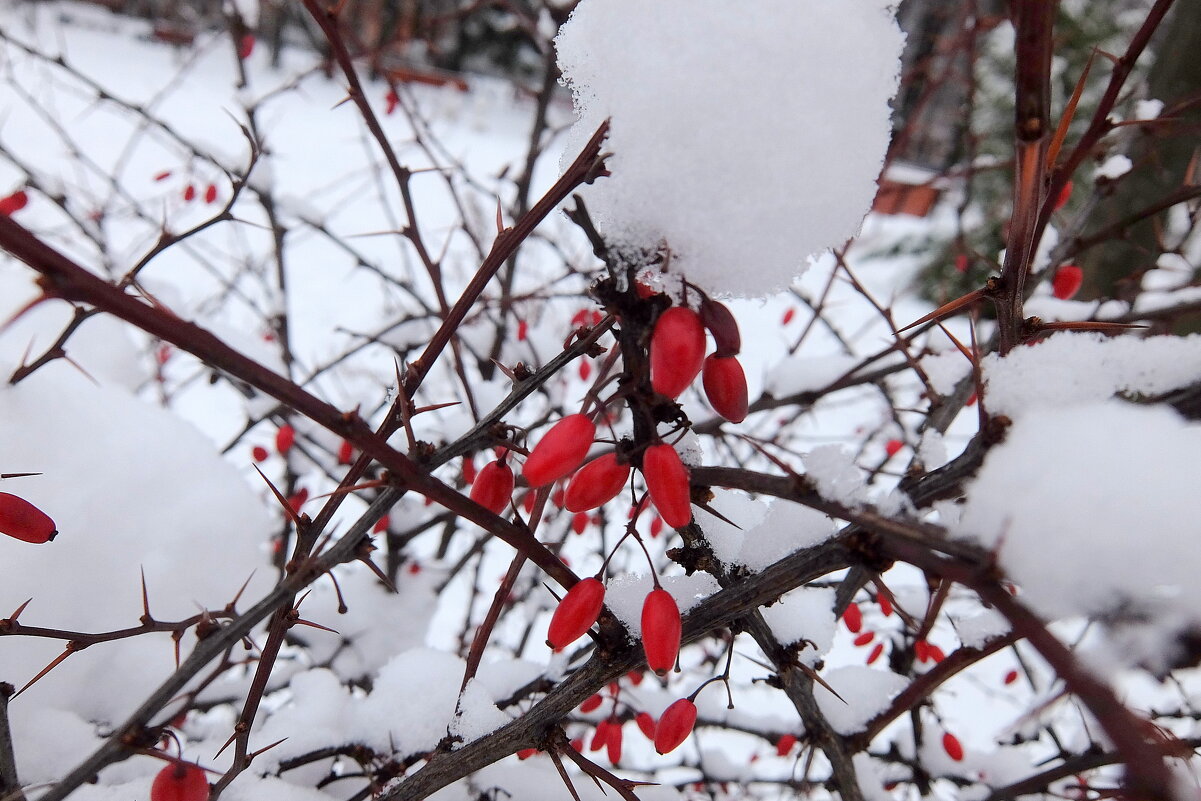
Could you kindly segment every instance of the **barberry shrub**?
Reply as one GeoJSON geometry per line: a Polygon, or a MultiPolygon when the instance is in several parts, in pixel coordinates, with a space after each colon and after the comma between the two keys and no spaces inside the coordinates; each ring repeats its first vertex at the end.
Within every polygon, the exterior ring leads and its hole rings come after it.
{"type": "MultiPolygon", "coordinates": [[[[424,41],[401,61],[370,43],[360,3],[300,2],[321,53],[286,46],[245,2],[225,7],[227,30],[197,33],[186,53],[179,31],[77,5],[30,5],[0,32],[0,319],[0,700],[0,798],[468,798],[599,797],[598,783],[624,798],[1180,797],[1196,786],[1198,625],[1195,463],[1201,344],[1194,335],[1197,173],[1186,158],[1171,186],[1116,217],[1092,218],[1093,204],[1171,167],[1145,148],[1188,124],[1192,94],[1159,95],[1144,66],[1166,57],[1172,2],[1120,3],[1092,60],[1053,61],[1056,46],[1082,36],[1043,1],[1015,0],[995,16],[975,4],[912,3],[907,54],[888,2],[600,0],[505,7],[539,80],[527,85],[415,66],[419,50],[437,61],[440,41],[401,9],[396,41],[424,41]],[[938,178],[916,180],[896,159],[939,130],[940,88],[957,87],[969,126],[938,178]],[[1131,226],[1153,228],[1121,276],[1103,275],[1090,258],[1124,241],[1131,226]],[[942,192],[926,218],[889,216],[900,193],[942,192]],[[949,267],[926,302],[909,294],[916,263],[949,267]],[[899,78],[899,129],[888,127],[899,78]]],[[[469,33],[491,5],[467,4],[438,18],[469,33]]]]}

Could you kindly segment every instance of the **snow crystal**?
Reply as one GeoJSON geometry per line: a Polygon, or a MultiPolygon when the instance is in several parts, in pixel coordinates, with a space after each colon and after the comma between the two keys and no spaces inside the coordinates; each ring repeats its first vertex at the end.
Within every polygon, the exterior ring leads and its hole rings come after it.
{"type": "Polygon", "coordinates": [[[1124,155],[1118,154],[1108,157],[1094,172],[1094,180],[1102,179],[1112,181],[1117,179],[1129,172],[1132,168],[1133,164],[1130,158],[1124,155]]]}
{"type": "Polygon", "coordinates": [[[1149,394],[1159,394],[1191,384],[1201,376],[1201,336],[1136,338],[1131,336],[1107,338],[1098,333],[1073,333],[1058,334],[1032,347],[1016,349],[1003,358],[993,354],[982,360],[989,412],[1014,416],[1032,408],[1051,406],[1061,408],[1069,404],[1106,399],[1119,392],[1149,394]]]}
{"type": "Polygon", "coordinates": [[[1171,608],[1194,617],[1201,606],[1201,586],[1195,581],[1201,565],[1195,545],[1197,520],[1201,518],[1201,496],[1192,484],[1196,454],[1201,448],[1201,426],[1187,423],[1168,407],[1142,407],[1114,400],[1060,408],[1034,407],[1014,422],[1002,443],[990,451],[969,490],[958,531],[978,538],[985,547],[996,549],[1001,566],[1021,585],[1028,600],[1050,617],[1110,611],[1129,599],[1137,612],[1150,603],[1159,611],[1157,621],[1170,626],[1171,608]]]}
{"type": "Polygon", "coordinates": [[[799,588],[784,594],[776,603],[762,608],[762,615],[782,645],[787,645],[805,640],[813,644],[800,652],[801,661],[811,666],[832,647],[836,625],[836,620],[833,611],[835,592],[833,588],[799,588]]]}
{"type": "Polygon", "coordinates": [[[757,0],[753,12],[736,0],[583,0],[556,38],[559,62],[580,116],[564,159],[571,159],[606,117],[611,120],[606,165],[612,174],[582,191],[601,231],[612,241],[638,249],[653,248],[664,240],[672,250],[674,266],[709,292],[756,297],[784,288],[801,270],[805,257],[853,237],[870,205],[890,133],[889,100],[896,91],[903,36],[893,18],[891,0],[757,0]]]}
{"type": "Polygon", "coordinates": [[[812,450],[803,459],[807,477],[814,482],[818,491],[824,498],[846,505],[853,505],[866,500],[867,491],[863,473],[855,464],[850,454],[839,445],[825,445],[812,450]]]}
{"type": "Polygon", "coordinates": [[[822,674],[825,680],[841,697],[842,701],[819,683],[814,686],[815,700],[833,730],[842,735],[850,735],[859,731],[875,716],[886,708],[889,701],[908,685],[908,680],[904,677],[889,671],[862,666],[854,665],[832,669],[822,674]]]}

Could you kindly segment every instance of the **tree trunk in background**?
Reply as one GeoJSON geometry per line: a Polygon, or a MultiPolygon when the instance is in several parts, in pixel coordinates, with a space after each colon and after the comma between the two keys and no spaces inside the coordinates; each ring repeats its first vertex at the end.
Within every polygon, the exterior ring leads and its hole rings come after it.
{"type": "MultiPolygon", "coordinates": [[[[1093,215],[1092,230],[1099,230],[1139,211],[1181,187],[1188,167],[1198,150],[1201,110],[1196,104],[1179,112],[1172,108],[1189,100],[1197,102],[1201,89],[1201,3],[1183,2],[1176,5],[1153,45],[1155,58],[1148,75],[1148,97],[1165,102],[1164,116],[1179,117],[1179,122],[1168,125],[1150,126],[1139,130],[1127,152],[1134,164],[1132,171],[1117,183],[1112,196],[1101,201],[1093,215]]],[[[1131,227],[1125,240],[1087,251],[1080,262],[1094,291],[1110,291],[1111,286],[1120,295],[1122,280],[1137,281],[1144,270],[1154,267],[1156,258],[1162,251],[1159,235],[1165,228],[1168,212],[1163,212],[1131,227]]],[[[1077,186],[1088,181],[1086,165],[1077,176],[1077,186]]],[[[1197,328],[1199,320],[1194,320],[1191,327],[1197,328]]]]}

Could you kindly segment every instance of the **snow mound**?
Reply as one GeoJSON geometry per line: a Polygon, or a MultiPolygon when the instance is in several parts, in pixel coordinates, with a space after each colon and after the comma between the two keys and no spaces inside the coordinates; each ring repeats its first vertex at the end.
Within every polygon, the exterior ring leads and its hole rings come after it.
{"type": "Polygon", "coordinates": [[[750,5],[732,0],[583,0],[555,40],[562,72],[572,89],[579,118],[565,158],[570,160],[606,117],[612,121],[606,146],[610,175],[582,192],[601,232],[615,244],[647,250],[665,241],[672,251],[672,267],[709,292],[746,297],[764,296],[783,288],[802,271],[805,258],[854,236],[871,203],[890,134],[890,100],[898,86],[899,58],[904,39],[887,0],[758,0],[750,5]]]}

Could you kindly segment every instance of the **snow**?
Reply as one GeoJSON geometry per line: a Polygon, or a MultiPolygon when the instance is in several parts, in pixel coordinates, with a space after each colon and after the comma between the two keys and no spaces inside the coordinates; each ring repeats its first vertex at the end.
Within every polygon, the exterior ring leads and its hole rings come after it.
{"type": "Polygon", "coordinates": [[[1113,611],[1128,603],[1135,609],[1155,610],[1156,625],[1170,628],[1196,616],[1201,604],[1201,588],[1194,579],[1201,564],[1192,545],[1201,509],[1201,496],[1190,488],[1190,467],[1201,444],[1201,426],[1188,423],[1167,407],[1141,407],[1115,399],[1026,409],[1007,432],[1003,443],[991,450],[970,488],[957,531],[996,551],[1002,567],[1021,585],[1025,597],[1043,613],[1055,617],[1113,611]]]}
{"type": "Polygon", "coordinates": [[[1103,180],[1114,181],[1126,174],[1133,168],[1133,161],[1128,157],[1121,154],[1116,154],[1109,157],[1100,165],[1094,171],[1094,180],[1103,180]]]}
{"type": "Polygon", "coordinates": [[[841,735],[850,735],[862,730],[871,719],[888,707],[887,703],[909,683],[905,677],[886,670],[860,666],[844,666],[826,671],[821,676],[838,695],[841,699],[819,684],[814,684],[814,695],[820,710],[833,730],[841,735]]]}
{"type": "Polygon", "coordinates": [[[839,445],[826,445],[811,450],[804,458],[805,474],[815,485],[817,490],[824,498],[846,505],[856,505],[866,501],[868,493],[864,474],[857,466],[851,455],[839,445]]]}
{"type": "Polygon", "coordinates": [[[812,666],[832,647],[836,625],[836,619],[833,613],[836,592],[830,588],[801,588],[785,594],[776,602],[762,608],[762,615],[781,645],[789,645],[804,640],[808,642],[799,655],[802,662],[812,666]]]}
{"type": "Polygon", "coordinates": [[[583,0],[556,38],[559,63],[579,113],[566,159],[608,118],[607,165],[612,175],[581,192],[603,235],[634,250],[655,249],[664,241],[672,253],[672,268],[709,292],[758,298],[784,288],[803,270],[805,257],[841,244],[856,233],[872,199],[890,135],[889,100],[896,91],[903,37],[892,16],[893,3],[880,0],[757,0],[753,14],[736,0],[659,0],[652,8],[637,0],[583,0]],[[823,114],[815,125],[815,110],[837,108],[837,114],[823,114]],[[836,66],[854,62],[854,70],[836,66]]]}

